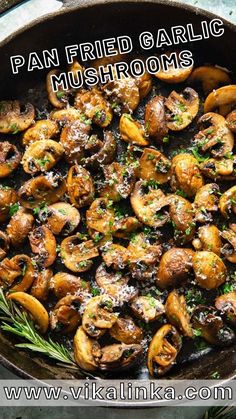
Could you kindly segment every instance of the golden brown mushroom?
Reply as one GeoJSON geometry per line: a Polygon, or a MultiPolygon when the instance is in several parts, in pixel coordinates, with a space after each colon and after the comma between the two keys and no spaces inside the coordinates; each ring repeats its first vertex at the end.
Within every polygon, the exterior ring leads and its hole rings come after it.
{"type": "Polygon", "coordinates": [[[229,327],[225,325],[222,319],[216,312],[215,307],[208,307],[200,305],[195,310],[193,314],[192,319],[193,328],[197,330],[206,341],[212,345],[221,346],[227,346],[233,343],[236,337],[234,331],[229,327]]]}
{"type": "Polygon", "coordinates": [[[178,286],[182,282],[188,278],[190,273],[192,269],[192,262],[194,254],[193,250],[189,249],[181,248],[172,248],[163,254],[162,258],[161,258],[157,274],[157,286],[163,289],[178,286]]]}
{"type": "Polygon", "coordinates": [[[134,186],[135,180],[134,169],[133,171],[132,167],[124,166],[117,162],[114,162],[111,164],[103,167],[103,171],[105,176],[105,180],[101,189],[100,195],[113,201],[118,201],[123,198],[126,199],[131,193],[134,186]]]}
{"type": "MultiPolygon", "coordinates": [[[[223,86],[216,90],[213,90],[207,97],[204,104],[204,113],[211,112],[218,108],[222,107],[222,106],[228,105],[233,106],[236,102],[236,85],[232,85],[223,86]]],[[[228,110],[228,106],[227,106],[227,110],[228,110]]],[[[222,114],[225,115],[225,113],[222,114]]]]}
{"type": "Polygon", "coordinates": [[[84,272],[88,270],[92,267],[93,263],[91,259],[96,258],[99,254],[97,248],[92,240],[81,241],[81,233],[76,234],[68,237],[64,239],[61,243],[60,254],[64,264],[70,270],[74,272],[84,272]]]}
{"type": "Polygon", "coordinates": [[[236,178],[236,156],[234,155],[229,154],[229,158],[213,159],[208,159],[205,161],[201,163],[199,167],[201,172],[207,177],[211,179],[222,181],[235,180],[236,178]]]}
{"type": "Polygon", "coordinates": [[[160,184],[167,183],[170,179],[170,171],[171,163],[169,159],[163,154],[159,151],[151,148],[145,148],[141,157],[139,161],[139,167],[137,173],[140,178],[144,180],[153,180],[160,184]]]}
{"type": "Polygon", "coordinates": [[[85,147],[89,140],[89,135],[91,128],[90,122],[80,117],[74,121],[66,124],[62,131],[60,137],[60,142],[64,149],[66,161],[71,164],[78,163],[80,164],[85,154],[85,147]]]}
{"type": "Polygon", "coordinates": [[[193,267],[197,284],[201,287],[205,289],[215,289],[225,282],[227,277],[227,269],[220,257],[211,251],[199,251],[194,254],[193,259],[193,267]]]}
{"type": "MultiPolygon", "coordinates": [[[[167,69],[163,68],[160,69],[155,75],[158,79],[167,83],[173,84],[180,83],[184,82],[189,76],[192,71],[194,65],[190,65],[190,66],[186,68],[179,65],[178,65],[176,69],[176,65],[173,64],[169,65],[168,63],[168,67],[167,69]]],[[[171,56],[176,55],[179,62],[180,59],[178,50],[177,52],[168,52],[165,54],[171,61],[171,56]]]]}
{"type": "Polygon", "coordinates": [[[225,316],[227,321],[234,325],[236,324],[236,291],[232,291],[232,292],[227,293],[217,297],[215,301],[215,307],[225,316]]]}
{"type": "Polygon", "coordinates": [[[5,221],[9,218],[10,218],[10,208],[15,204],[17,205],[18,198],[17,193],[13,188],[7,187],[0,185],[0,223],[4,222],[5,221]]]}
{"type": "Polygon", "coordinates": [[[103,295],[92,297],[86,304],[82,320],[82,324],[83,328],[89,336],[97,338],[103,335],[105,331],[109,329],[114,325],[118,318],[118,314],[113,312],[114,306],[113,300],[107,295],[103,294],[103,295]]]}
{"type": "Polygon", "coordinates": [[[75,166],[70,167],[69,171],[68,171],[67,184],[68,193],[70,201],[76,208],[80,208],[89,205],[93,200],[95,191],[92,179],[90,174],[84,167],[77,165],[73,165],[75,166]]]}
{"type": "Polygon", "coordinates": [[[132,144],[136,144],[140,146],[145,146],[149,144],[148,140],[145,136],[145,131],[143,127],[139,121],[134,120],[132,116],[129,114],[125,113],[121,116],[120,120],[119,127],[121,138],[125,141],[132,144]]]}
{"type": "Polygon", "coordinates": [[[179,329],[184,336],[193,337],[192,329],[190,323],[190,317],[188,313],[185,299],[184,295],[179,295],[175,289],[168,296],[165,305],[165,312],[169,323],[173,325],[179,329]]]}
{"type": "Polygon", "coordinates": [[[23,168],[25,172],[31,174],[35,174],[39,172],[46,172],[53,168],[58,162],[62,158],[64,151],[63,147],[54,140],[46,139],[42,140],[36,141],[29,145],[24,154],[22,160],[23,168]]]}
{"type": "Polygon", "coordinates": [[[215,183],[211,183],[203,186],[197,191],[194,201],[195,216],[195,220],[201,223],[210,222],[212,221],[212,212],[215,213],[218,209],[218,205],[219,197],[218,199],[219,191],[219,186],[215,183]]]}
{"type": "Polygon", "coordinates": [[[75,360],[79,367],[87,371],[94,371],[99,368],[97,362],[98,358],[98,354],[101,357],[100,346],[96,339],[92,338],[86,334],[82,326],[80,326],[77,331],[74,337],[74,354],[75,360]]]}
{"type": "MultiPolygon", "coordinates": [[[[59,125],[63,126],[66,124],[73,122],[77,120],[81,120],[81,112],[73,107],[67,107],[63,109],[55,109],[51,111],[49,116],[51,120],[58,123],[59,125]]],[[[90,122],[87,124],[90,125],[90,122]]]]}
{"type": "Polygon", "coordinates": [[[128,301],[134,297],[137,293],[137,290],[132,286],[128,286],[129,279],[128,275],[120,271],[108,271],[103,263],[97,268],[95,277],[98,285],[105,293],[111,297],[116,301],[122,304],[126,301],[128,301]]]}
{"type": "Polygon", "coordinates": [[[1,231],[0,232],[0,261],[5,258],[8,252],[10,246],[10,241],[8,236],[5,232],[1,231]]]}
{"type": "Polygon", "coordinates": [[[174,229],[174,238],[177,243],[184,244],[188,242],[193,239],[195,228],[194,209],[192,204],[186,199],[181,196],[171,194],[168,198],[169,199],[170,209],[169,215],[174,229]]]}
{"type": "Polygon", "coordinates": [[[34,223],[34,218],[32,214],[23,208],[20,208],[11,218],[6,230],[10,240],[13,247],[20,247],[25,241],[32,230],[34,223]]]}
{"type": "Polygon", "coordinates": [[[123,217],[117,217],[116,216],[114,225],[112,229],[112,235],[115,237],[129,240],[133,233],[137,231],[141,226],[141,224],[137,219],[136,217],[124,215],[123,217]]]}
{"type": "Polygon", "coordinates": [[[188,79],[188,82],[193,83],[201,83],[204,94],[208,95],[211,92],[217,88],[221,85],[228,84],[230,84],[230,78],[228,73],[222,69],[214,66],[207,65],[205,66],[201,66],[194,69],[188,79]]]}
{"type": "Polygon", "coordinates": [[[69,294],[71,295],[76,294],[80,294],[85,293],[90,291],[90,286],[89,282],[84,281],[80,278],[71,274],[63,272],[57,272],[50,281],[50,288],[57,298],[60,299],[64,297],[69,294]]]}
{"type": "Polygon", "coordinates": [[[142,346],[138,344],[126,344],[123,343],[119,344],[114,344],[106,346],[101,349],[101,357],[99,360],[99,368],[103,371],[121,371],[125,369],[133,367],[140,359],[143,352],[142,346]]]}
{"type": "Polygon", "coordinates": [[[29,240],[32,252],[38,255],[38,260],[41,265],[46,268],[52,265],[56,258],[56,242],[55,238],[53,234],[49,228],[43,225],[36,228],[30,232],[29,236],[29,240]]]}
{"type": "Polygon", "coordinates": [[[116,340],[126,344],[139,343],[141,342],[143,338],[143,334],[142,329],[135,324],[134,320],[130,317],[127,317],[121,318],[121,316],[109,331],[110,335],[116,340]]]}
{"type": "Polygon", "coordinates": [[[145,296],[138,296],[132,299],[130,306],[132,311],[136,317],[148,323],[157,320],[165,311],[164,306],[161,302],[161,301],[149,295],[145,296]]]}
{"type": "Polygon", "coordinates": [[[40,301],[47,301],[50,288],[50,283],[51,279],[53,276],[53,271],[50,269],[43,269],[37,273],[30,291],[30,294],[36,298],[40,301]]]}
{"type": "Polygon", "coordinates": [[[83,298],[79,295],[67,295],[58,301],[54,308],[50,314],[50,323],[51,329],[57,332],[69,333],[75,330],[78,326],[81,319],[81,315],[79,311],[80,306],[84,302],[83,298]]]}
{"type": "Polygon", "coordinates": [[[136,183],[130,199],[132,207],[138,219],[146,225],[152,227],[157,228],[164,225],[169,219],[169,215],[167,210],[169,206],[169,202],[167,197],[165,195],[160,189],[156,189],[152,182],[146,181],[138,181],[136,183]]]}
{"type": "Polygon", "coordinates": [[[231,215],[236,214],[236,186],[233,186],[222,194],[219,201],[219,207],[220,211],[225,218],[229,218],[231,215]]]}
{"type": "Polygon", "coordinates": [[[145,130],[148,135],[155,140],[158,144],[162,143],[163,138],[168,134],[168,130],[165,112],[164,102],[164,98],[161,96],[156,96],[150,100],[147,104],[145,108],[145,130]]]}
{"type": "Polygon", "coordinates": [[[15,280],[17,278],[22,275],[22,270],[17,261],[8,258],[4,258],[0,263],[0,283],[1,287],[6,288],[11,286],[15,280]]]}
{"type": "Polygon", "coordinates": [[[31,143],[36,142],[34,141],[45,140],[50,139],[56,137],[59,132],[58,125],[55,121],[52,121],[48,119],[44,119],[46,120],[40,120],[36,122],[22,134],[22,145],[27,146],[31,143]]]}
{"type": "Polygon", "coordinates": [[[159,329],[154,336],[149,346],[147,364],[150,375],[153,376],[155,375],[155,369],[158,376],[161,376],[167,372],[174,364],[176,358],[181,348],[182,344],[181,336],[180,336],[175,327],[169,324],[166,324],[159,329]]]}
{"type": "Polygon", "coordinates": [[[46,175],[41,175],[31,179],[27,181],[23,184],[19,190],[19,195],[21,204],[26,208],[35,208],[43,203],[47,204],[51,204],[57,202],[63,196],[66,191],[66,184],[64,179],[60,175],[50,172],[46,175]]]}
{"type": "Polygon", "coordinates": [[[115,76],[115,80],[108,83],[104,85],[102,89],[110,100],[117,106],[120,106],[122,111],[125,112],[132,113],[137,107],[140,101],[140,94],[138,84],[135,78],[131,77],[123,77],[119,79],[115,76]]]}
{"type": "Polygon", "coordinates": [[[18,291],[27,291],[31,286],[35,278],[36,274],[34,264],[33,265],[31,258],[27,255],[21,254],[19,255],[15,255],[11,260],[11,264],[19,267],[20,271],[19,277],[20,277],[18,283],[14,283],[10,290],[15,292],[18,291]]]}
{"type": "Polygon", "coordinates": [[[109,200],[105,198],[98,198],[93,201],[90,207],[87,211],[86,214],[87,226],[93,230],[103,234],[107,234],[111,233],[114,229],[115,218],[115,214],[114,210],[111,206],[109,200]]]}
{"type": "Polygon", "coordinates": [[[107,244],[102,247],[102,257],[105,263],[108,268],[112,267],[111,268],[116,270],[123,269],[128,265],[130,261],[130,257],[129,250],[123,246],[116,244],[110,243],[108,242],[107,244]]]}
{"type": "Polygon", "coordinates": [[[197,160],[190,154],[184,153],[175,156],[172,160],[171,169],[171,187],[173,191],[180,190],[182,191],[189,197],[195,196],[198,190],[204,185],[204,181],[198,166],[197,160]]]}
{"type": "Polygon", "coordinates": [[[192,243],[195,249],[195,250],[199,251],[201,250],[214,252],[216,255],[220,256],[222,243],[219,229],[214,225],[207,225],[200,227],[198,231],[198,238],[195,238],[192,243]]]}
{"type": "Polygon", "coordinates": [[[68,203],[64,202],[58,202],[51,205],[46,208],[46,212],[43,207],[39,212],[38,216],[41,222],[47,222],[48,226],[53,233],[53,234],[57,235],[62,234],[60,235],[66,236],[72,233],[78,226],[80,222],[80,214],[78,210],[73,206],[68,203]]]}
{"type": "Polygon", "coordinates": [[[220,115],[215,113],[210,112],[205,114],[198,120],[198,124],[200,128],[200,132],[194,136],[194,141],[197,146],[203,153],[210,152],[214,157],[218,158],[223,157],[232,151],[234,144],[234,137],[232,133],[227,126],[226,121],[224,117],[220,115]]]}
{"type": "Polygon", "coordinates": [[[0,142],[0,178],[4,178],[10,175],[16,170],[19,165],[21,161],[21,154],[15,145],[12,144],[6,141],[2,141],[4,142],[0,142]]]}
{"type": "Polygon", "coordinates": [[[196,91],[188,87],[183,90],[182,94],[177,93],[176,91],[172,91],[168,97],[165,101],[165,105],[168,111],[166,116],[167,120],[167,128],[173,131],[180,131],[186,128],[193,120],[196,116],[198,112],[199,108],[199,97],[196,91]]]}
{"type": "Polygon", "coordinates": [[[221,254],[230,262],[232,263],[236,263],[236,232],[231,229],[227,229],[221,232],[221,236],[223,240],[223,245],[221,250],[221,254]]]}
{"type": "Polygon", "coordinates": [[[51,78],[53,75],[57,75],[56,76],[60,74],[60,70],[58,69],[52,69],[47,75],[46,82],[46,86],[48,97],[49,102],[55,107],[60,109],[66,107],[68,102],[68,92],[63,90],[60,86],[57,92],[53,91],[52,82],[51,83],[51,78]]]}
{"type": "Polygon", "coordinates": [[[143,75],[136,78],[136,82],[139,89],[140,100],[147,96],[150,92],[152,88],[152,76],[147,72],[146,71],[143,75]]]}
{"type": "Polygon", "coordinates": [[[226,118],[226,122],[229,129],[234,133],[236,133],[236,110],[234,110],[228,114],[226,118]]]}
{"type": "Polygon", "coordinates": [[[104,141],[101,141],[96,135],[92,135],[89,139],[86,145],[85,150],[86,154],[82,161],[83,165],[90,168],[96,168],[94,169],[100,168],[101,165],[105,165],[113,162],[116,152],[117,144],[114,136],[111,131],[104,131],[104,141]]]}
{"type": "Polygon", "coordinates": [[[113,117],[113,114],[111,106],[107,100],[106,100],[101,91],[99,91],[97,87],[94,87],[90,90],[82,90],[77,93],[75,99],[75,105],[74,103],[75,108],[80,110],[81,113],[85,115],[89,119],[90,119],[97,125],[102,128],[106,128],[111,122],[113,117]]]}
{"type": "Polygon", "coordinates": [[[0,133],[9,134],[15,134],[26,129],[34,122],[35,114],[34,106],[29,103],[25,105],[20,104],[20,102],[15,100],[16,101],[0,101],[0,133]]]}

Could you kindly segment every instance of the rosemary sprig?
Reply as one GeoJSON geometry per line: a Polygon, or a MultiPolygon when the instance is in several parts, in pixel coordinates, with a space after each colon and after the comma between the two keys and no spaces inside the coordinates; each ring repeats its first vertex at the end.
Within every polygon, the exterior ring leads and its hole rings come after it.
{"type": "Polygon", "coordinates": [[[16,344],[15,347],[25,348],[29,349],[33,351],[39,352],[68,366],[78,368],[75,362],[71,353],[61,344],[55,342],[50,338],[47,340],[42,337],[36,330],[33,323],[30,319],[26,312],[20,312],[20,311],[16,304],[9,300],[7,300],[1,287],[0,290],[0,319],[3,322],[1,326],[2,330],[3,330],[16,335],[26,340],[31,343],[24,343],[16,344]]]}

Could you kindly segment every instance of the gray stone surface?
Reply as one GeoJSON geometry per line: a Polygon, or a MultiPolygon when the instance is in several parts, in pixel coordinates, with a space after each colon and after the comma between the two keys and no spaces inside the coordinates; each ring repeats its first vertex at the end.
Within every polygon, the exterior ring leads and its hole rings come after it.
{"type": "MultiPolygon", "coordinates": [[[[26,408],[1,408],[0,413],[0,418],[9,419],[58,419],[62,418],[67,419],[95,419],[119,419],[123,418],[136,419],[151,419],[155,418],[166,419],[201,419],[206,408],[198,407],[191,407],[143,409],[116,409],[100,408],[96,407],[92,408],[26,408]]],[[[29,0],[23,4],[4,14],[0,19],[0,40],[3,39],[16,29],[39,16],[58,9],[62,6],[58,0],[29,0]]],[[[193,4],[197,7],[211,11],[235,23],[236,23],[236,0],[182,0],[182,3],[193,4]]],[[[0,366],[0,379],[10,379],[15,376],[4,368],[0,366]]]]}

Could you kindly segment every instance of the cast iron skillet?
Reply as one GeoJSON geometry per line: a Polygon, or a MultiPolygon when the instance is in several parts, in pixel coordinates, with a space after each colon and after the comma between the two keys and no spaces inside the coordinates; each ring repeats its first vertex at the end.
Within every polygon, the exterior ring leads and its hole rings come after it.
{"type": "MultiPolygon", "coordinates": [[[[26,72],[13,76],[11,71],[9,57],[18,54],[26,56],[34,50],[40,54],[43,49],[57,48],[60,55],[66,45],[129,34],[135,40],[135,35],[147,30],[155,34],[158,28],[164,27],[168,30],[171,26],[192,23],[197,31],[201,20],[211,20],[217,16],[195,8],[167,1],[141,0],[124,1],[116,0],[91,0],[71,1],[65,0],[63,8],[57,12],[43,17],[12,35],[0,45],[0,60],[1,64],[0,85],[0,99],[9,99],[21,97],[24,92],[33,87],[38,80],[44,80],[45,76],[44,71],[26,72]]],[[[39,380],[54,379],[66,379],[81,378],[78,372],[60,367],[54,363],[36,354],[14,348],[15,338],[6,334],[0,333],[0,362],[19,376],[26,378],[35,378],[39,380]]],[[[217,370],[223,380],[236,378],[236,346],[223,349],[211,352],[203,356],[198,360],[188,361],[173,369],[168,377],[179,379],[203,379],[208,378],[217,370]]],[[[236,65],[235,26],[222,19],[224,23],[225,33],[221,38],[214,38],[190,44],[185,44],[183,49],[189,49],[194,52],[195,64],[207,62],[211,62],[229,68],[235,73],[236,65]]],[[[142,372],[131,372],[126,378],[143,378],[142,372]]]]}

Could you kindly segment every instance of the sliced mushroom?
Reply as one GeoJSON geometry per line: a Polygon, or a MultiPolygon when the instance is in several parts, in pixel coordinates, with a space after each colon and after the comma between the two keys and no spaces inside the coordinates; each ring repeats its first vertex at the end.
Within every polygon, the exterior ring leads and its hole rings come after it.
{"type": "Polygon", "coordinates": [[[220,257],[214,253],[210,251],[199,251],[194,254],[193,259],[193,267],[197,284],[201,287],[205,289],[215,289],[225,282],[227,277],[227,269],[220,257]]]}
{"type": "Polygon", "coordinates": [[[231,215],[236,214],[236,186],[233,186],[221,195],[219,202],[219,207],[220,211],[225,218],[229,218],[231,215]]]}
{"type": "Polygon", "coordinates": [[[169,202],[168,199],[163,192],[159,189],[155,189],[155,184],[153,188],[152,182],[146,181],[138,181],[136,183],[130,199],[132,207],[138,219],[146,225],[152,227],[157,228],[164,225],[169,219],[169,215],[167,210],[169,206],[169,202]]]}
{"type": "Polygon", "coordinates": [[[112,235],[115,237],[129,240],[133,233],[137,231],[141,226],[140,222],[135,217],[131,216],[125,216],[121,218],[120,217],[116,217],[114,225],[112,229],[112,235]]]}
{"type": "Polygon", "coordinates": [[[53,168],[62,157],[64,152],[63,148],[60,144],[53,140],[46,139],[42,140],[36,141],[29,145],[24,154],[22,160],[23,168],[25,172],[31,174],[35,174],[39,172],[46,172],[53,168]]]}
{"type": "Polygon", "coordinates": [[[235,340],[236,336],[232,329],[225,325],[222,319],[216,312],[215,307],[208,307],[200,305],[195,310],[192,317],[193,328],[198,330],[201,334],[201,335],[206,341],[212,345],[221,346],[227,346],[232,344],[235,340]]]}
{"type": "Polygon", "coordinates": [[[10,241],[8,236],[5,232],[1,231],[0,232],[0,261],[5,258],[8,252],[10,246],[10,241]]]}
{"type": "Polygon", "coordinates": [[[99,360],[99,368],[103,371],[121,371],[125,369],[133,367],[140,359],[143,352],[142,346],[138,344],[126,344],[123,343],[119,344],[114,344],[106,346],[101,349],[101,357],[99,360]]]}
{"type": "Polygon", "coordinates": [[[130,242],[127,249],[129,252],[129,269],[131,273],[132,277],[142,282],[148,281],[152,279],[156,272],[156,265],[160,258],[162,253],[162,247],[157,241],[153,243],[153,241],[148,236],[143,233],[139,233],[134,236],[130,242]]]}
{"type": "Polygon", "coordinates": [[[147,364],[150,375],[153,376],[155,375],[155,369],[159,377],[167,372],[174,364],[176,358],[180,350],[182,345],[182,341],[180,336],[175,327],[169,324],[166,324],[159,329],[154,336],[149,346],[147,364]]]}
{"type": "Polygon", "coordinates": [[[128,249],[118,244],[109,243],[105,245],[104,245],[102,249],[102,256],[103,260],[108,268],[111,268],[116,270],[123,269],[129,264],[130,260],[130,255],[128,249]]]}
{"type": "Polygon", "coordinates": [[[201,163],[199,167],[202,173],[209,178],[216,180],[222,181],[235,180],[236,178],[236,156],[231,154],[229,158],[221,158],[220,160],[216,159],[208,159],[205,161],[201,163]]]}
{"type": "Polygon", "coordinates": [[[97,341],[86,334],[82,326],[78,328],[78,329],[74,337],[74,354],[75,360],[79,367],[87,371],[95,371],[98,367],[97,359],[98,355],[101,356],[100,346],[97,341]]]}
{"type": "Polygon", "coordinates": [[[215,307],[225,316],[227,321],[229,321],[232,325],[236,326],[236,291],[233,291],[228,293],[217,297],[215,303],[215,307]]]}
{"type": "Polygon", "coordinates": [[[20,247],[25,241],[32,230],[34,223],[34,218],[32,214],[27,211],[23,208],[20,208],[11,218],[6,230],[10,240],[13,247],[20,247]]]}
{"type": "Polygon", "coordinates": [[[18,199],[17,193],[13,188],[7,187],[0,185],[0,223],[4,222],[5,221],[9,218],[10,218],[10,207],[17,203],[18,199]]]}
{"type": "Polygon", "coordinates": [[[105,198],[98,198],[93,201],[90,207],[87,211],[86,214],[87,226],[93,230],[95,230],[100,233],[105,234],[105,235],[110,233],[114,230],[115,214],[114,209],[110,205],[110,201],[105,198]]]}
{"type": "Polygon", "coordinates": [[[22,134],[22,145],[27,146],[31,143],[41,140],[47,140],[56,137],[59,132],[58,125],[55,121],[52,121],[48,119],[44,120],[40,120],[36,122],[22,134]]]}
{"type": "Polygon", "coordinates": [[[125,141],[132,144],[136,144],[140,146],[145,146],[149,144],[148,140],[145,137],[145,131],[143,127],[139,121],[134,120],[132,116],[129,114],[125,113],[121,116],[120,120],[119,127],[121,138],[125,141]]]}
{"type": "Polygon", "coordinates": [[[16,279],[17,278],[22,275],[22,269],[17,262],[13,260],[8,258],[4,258],[0,263],[0,283],[1,287],[6,288],[11,286],[16,279]]]}
{"type": "Polygon", "coordinates": [[[184,336],[193,337],[193,332],[190,323],[190,317],[187,311],[187,307],[184,295],[179,295],[175,289],[174,291],[173,291],[169,294],[165,304],[165,310],[168,321],[179,329],[184,336]]]}
{"type": "Polygon", "coordinates": [[[214,253],[219,256],[220,256],[222,243],[219,229],[214,225],[206,225],[201,227],[200,227],[198,231],[198,238],[194,239],[192,243],[194,247],[197,251],[203,250],[204,251],[210,251],[214,253]]]}
{"type": "Polygon", "coordinates": [[[223,240],[223,245],[221,249],[221,253],[228,261],[232,263],[236,263],[236,232],[231,229],[228,229],[221,232],[221,236],[223,240]]]}
{"type": "Polygon", "coordinates": [[[188,278],[193,266],[193,258],[194,254],[193,250],[189,249],[179,248],[172,248],[163,254],[162,258],[161,258],[157,274],[157,286],[163,289],[178,286],[182,282],[188,278]]]}
{"type": "MultiPolygon", "coordinates": [[[[64,126],[64,125],[77,120],[81,120],[81,112],[73,107],[67,107],[63,109],[55,109],[51,111],[49,116],[51,120],[52,120],[56,122],[62,126],[64,126]]],[[[90,124],[91,123],[87,124],[90,125],[90,124]]]]}
{"type": "Polygon", "coordinates": [[[103,171],[105,176],[105,180],[101,189],[100,195],[113,201],[118,201],[123,198],[125,199],[129,196],[132,191],[135,182],[135,178],[134,171],[132,167],[123,166],[117,162],[113,162],[112,164],[103,167],[103,171]]]}
{"type": "Polygon", "coordinates": [[[29,103],[25,105],[21,105],[19,101],[0,101],[0,133],[9,134],[15,134],[26,129],[34,122],[35,114],[34,106],[29,103]]]}
{"type": "Polygon", "coordinates": [[[27,181],[23,184],[19,190],[19,195],[21,204],[26,208],[34,208],[43,203],[47,204],[51,204],[57,202],[63,196],[66,191],[66,184],[64,179],[60,175],[50,172],[46,175],[41,175],[31,179],[27,181]]]}
{"type": "Polygon", "coordinates": [[[57,235],[62,234],[60,235],[66,236],[72,233],[78,226],[80,222],[80,214],[78,210],[73,206],[65,202],[58,202],[49,206],[48,206],[46,211],[44,211],[44,208],[40,211],[38,216],[41,222],[45,222],[46,220],[48,226],[53,234],[57,235]]]}
{"type": "Polygon", "coordinates": [[[0,142],[0,178],[4,178],[8,176],[14,172],[12,171],[15,171],[19,165],[21,161],[21,154],[15,145],[12,144],[6,141],[2,141],[4,142],[0,142]]]}
{"type": "Polygon", "coordinates": [[[50,71],[47,75],[46,82],[46,86],[48,97],[49,102],[55,107],[60,109],[66,107],[68,102],[68,95],[67,91],[64,91],[60,86],[57,92],[53,91],[52,82],[51,83],[51,78],[53,75],[57,75],[56,76],[60,74],[60,70],[59,69],[55,69],[50,71]]]}
{"type": "Polygon", "coordinates": [[[145,128],[146,134],[155,140],[158,144],[162,142],[163,138],[168,134],[168,130],[165,112],[164,102],[164,98],[159,95],[151,99],[147,104],[145,108],[145,128]]]}
{"type": "Polygon", "coordinates": [[[102,165],[111,164],[114,159],[116,152],[117,147],[115,138],[112,132],[108,131],[104,131],[104,142],[100,141],[96,135],[91,136],[86,146],[85,151],[89,155],[84,157],[82,162],[85,167],[98,168],[102,165]]]}
{"type": "Polygon", "coordinates": [[[28,255],[20,254],[21,255],[16,255],[11,259],[11,263],[14,265],[19,267],[20,271],[19,280],[11,286],[11,291],[27,291],[31,286],[35,278],[36,273],[35,270],[34,264],[33,264],[31,259],[28,255]]]}
{"type": "Polygon", "coordinates": [[[234,144],[234,137],[232,132],[228,129],[225,118],[221,115],[210,112],[205,114],[198,120],[198,124],[200,128],[200,132],[194,136],[194,142],[197,146],[203,153],[210,152],[215,158],[223,157],[232,151],[234,144]]]}
{"type": "Polygon", "coordinates": [[[58,332],[69,333],[75,330],[78,326],[81,319],[81,315],[79,311],[80,306],[84,302],[83,298],[79,295],[67,295],[58,301],[54,308],[50,314],[50,325],[52,330],[58,332]]]}
{"type": "Polygon", "coordinates": [[[157,320],[165,311],[164,306],[159,300],[153,297],[148,295],[149,296],[138,296],[133,299],[132,298],[131,304],[130,306],[135,316],[144,321],[147,323],[157,320]]]}
{"type": "Polygon", "coordinates": [[[109,331],[110,335],[116,340],[126,344],[140,343],[142,341],[143,337],[143,332],[141,328],[137,326],[131,317],[127,317],[121,318],[121,316],[109,331]]]}
{"type": "Polygon", "coordinates": [[[147,72],[146,71],[143,75],[136,78],[136,82],[139,89],[140,100],[146,97],[150,92],[152,88],[152,76],[147,72]]]}
{"type": "Polygon", "coordinates": [[[76,235],[70,236],[66,238],[61,242],[61,246],[60,253],[63,262],[68,269],[74,272],[84,272],[90,269],[93,264],[92,259],[100,255],[97,248],[92,240],[84,241],[81,242],[81,234],[77,233],[76,235]]]}
{"type": "Polygon", "coordinates": [[[54,236],[50,229],[43,225],[35,228],[29,235],[29,240],[32,252],[38,255],[38,261],[42,266],[46,268],[52,265],[56,258],[56,241],[54,236]]]}
{"type": "Polygon", "coordinates": [[[139,161],[139,167],[137,173],[140,178],[144,180],[153,180],[160,184],[167,183],[170,179],[170,171],[171,163],[169,159],[163,154],[159,151],[151,148],[145,148],[141,157],[139,161]]]}
{"type": "Polygon", "coordinates": [[[215,183],[211,183],[203,186],[197,191],[194,201],[195,216],[195,220],[201,223],[210,222],[211,222],[213,218],[212,216],[212,212],[214,213],[218,210],[219,192],[220,191],[219,186],[215,183]]]}
{"type": "Polygon", "coordinates": [[[113,312],[114,304],[112,300],[109,296],[104,294],[99,296],[93,297],[86,304],[82,320],[82,324],[83,328],[89,336],[97,338],[103,335],[105,331],[109,329],[114,325],[118,318],[118,314],[113,312]]]}
{"type": "Polygon", "coordinates": [[[93,201],[95,192],[93,182],[90,174],[84,167],[77,165],[71,166],[68,172],[67,183],[67,187],[70,201],[76,208],[80,208],[89,205],[93,201]]]}
{"type": "Polygon", "coordinates": [[[115,300],[122,303],[131,299],[137,294],[137,290],[132,286],[128,286],[129,276],[120,271],[116,272],[110,271],[102,264],[97,268],[95,277],[98,285],[104,292],[115,300]]]}
{"type": "Polygon", "coordinates": [[[64,297],[69,294],[71,295],[76,294],[80,294],[85,293],[90,291],[90,286],[89,282],[84,281],[80,278],[65,272],[57,272],[50,281],[50,288],[58,299],[60,299],[64,297]]]}
{"type": "Polygon", "coordinates": [[[77,163],[81,163],[84,157],[85,153],[85,147],[89,140],[89,135],[91,128],[90,123],[81,118],[67,124],[62,130],[60,138],[60,141],[64,149],[66,161],[71,164],[77,163]]]}
{"type": "Polygon", "coordinates": [[[74,103],[75,108],[80,110],[87,118],[92,120],[95,124],[102,128],[106,128],[111,122],[113,117],[113,114],[111,106],[107,100],[104,97],[101,91],[100,92],[96,86],[90,90],[82,90],[77,93],[75,99],[75,105],[74,103]]]}
{"type": "Polygon", "coordinates": [[[136,79],[131,77],[123,77],[119,79],[115,75],[115,80],[108,83],[104,85],[102,89],[110,100],[117,105],[121,107],[123,112],[132,113],[137,107],[140,101],[140,97],[139,88],[136,79]]]}
{"type": "MultiPolygon", "coordinates": [[[[193,65],[190,66],[186,68],[179,65],[176,68],[176,64],[171,64],[170,66],[168,62],[167,62],[168,69],[162,68],[155,74],[157,78],[167,83],[175,84],[178,83],[184,82],[189,76],[192,71],[193,67],[193,65]]],[[[179,60],[181,62],[179,55],[179,54],[178,50],[177,52],[168,52],[165,54],[169,60],[171,60],[171,56],[176,56],[174,57],[178,59],[178,64],[179,64],[179,60]]],[[[173,57],[174,62],[176,61],[173,57]]]]}
{"type": "Polygon", "coordinates": [[[195,232],[195,228],[194,209],[192,204],[186,199],[180,196],[171,194],[168,198],[169,198],[170,208],[170,219],[172,223],[174,230],[174,238],[177,243],[184,244],[190,241],[193,237],[195,232]]]}
{"type": "Polygon", "coordinates": [[[173,131],[180,131],[186,128],[193,120],[196,116],[198,112],[199,108],[199,97],[196,91],[188,87],[183,90],[182,94],[177,93],[176,91],[172,91],[166,100],[165,105],[168,111],[166,116],[167,120],[167,128],[173,131]]]}
{"type": "Polygon", "coordinates": [[[210,112],[215,110],[216,109],[226,105],[230,105],[233,106],[236,102],[236,85],[230,85],[224,86],[216,90],[213,90],[207,97],[204,104],[204,113],[210,112]]]}
{"type": "Polygon", "coordinates": [[[217,67],[211,66],[201,66],[196,68],[195,68],[188,79],[188,82],[193,83],[201,83],[204,94],[208,94],[217,88],[221,85],[228,84],[230,84],[230,78],[228,73],[222,69],[217,67]]]}
{"type": "Polygon", "coordinates": [[[184,153],[175,156],[172,160],[171,169],[171,187],[173,191],[180,190],[182,191],[189,197],[195,196],[197,192],[204,184],[204,180],[199,169],[197,160],[190,154],[184,153]]]}
{"type": "Polygon", "coordinates": [[[40,301],[47,301],[50,287],[50,283],[51,279],[53,276],[53,271],[50,269],[43,269],[37,273],[37,275],[34,281],[30,291],[31,295],[38,299],[40,301]]]}
{"type": "Polygon", "coordinates": [[[228,114],[226,118],[226,122],[229,129],[234,133],[236,133],[236,110],[234,110],[228,114]]]}
{"type": "Polygon", "coordinates": [[[27,311],[31,314],[33,318],[36,323],[36,327],[38,328],[40,332],[44,334],[47,331],[49,323],[49,317],[47,312],[43,305],[34,297],[24,292],[14,292],[10,294],[9,294],[7,298],[14,301],[14,302],[18,303],[27,311]]]}

